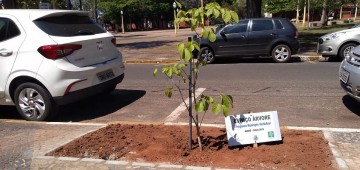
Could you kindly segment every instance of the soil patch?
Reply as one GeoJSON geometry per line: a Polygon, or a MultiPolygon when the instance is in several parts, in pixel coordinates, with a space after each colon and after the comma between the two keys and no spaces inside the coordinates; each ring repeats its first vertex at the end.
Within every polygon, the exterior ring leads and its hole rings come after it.
{"type": "Polygon", "coordinates": [[[203,143],[203,151],[200,151],[195,140],[193,150],[188,151],[188,126],[146,125],[131,125],[113,124],[83,136],[48,154],[52,156],[64,156],[84,158],[98,158],[108,160],[122,160],[152,162],[176,164],[196,166],[208,166],[226,168],[243,168],[266,169],[335,169],[333,163],[333,157],[330,151],[326,140],[320,131],[304,131],[281,129],[283,142],[261,144],[256,148],[249,146],[236,147],[228,148],[225,128],[202,127],[203,143]]]}

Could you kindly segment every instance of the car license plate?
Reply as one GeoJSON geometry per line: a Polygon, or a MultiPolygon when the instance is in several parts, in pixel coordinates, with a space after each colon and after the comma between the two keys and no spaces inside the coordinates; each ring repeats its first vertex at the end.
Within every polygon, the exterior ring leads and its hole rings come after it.
{"type": "Polygon", "coordinates": [[[110,69],[108,70],[106,70],[102,72],[97,73],[97,76],[100,81],[104,81],[109,79],[115,77],[115,76],[112,70],[110,69]]]}
{"type": "Polygon", "coordinates": [[[340,72],[339,76],[341,81],[346,84],[348,81],[350,73],[347,71],[343,69],[341,69],[340,72]]]}

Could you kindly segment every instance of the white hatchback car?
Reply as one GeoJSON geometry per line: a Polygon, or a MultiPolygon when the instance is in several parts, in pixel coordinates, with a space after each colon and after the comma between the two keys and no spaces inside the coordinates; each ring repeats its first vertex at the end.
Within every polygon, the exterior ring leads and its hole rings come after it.
{"type": "Polygon", "coordinates": [[[15,105],[19,113],[24,119],[37,121],[48,120],[56,116],[58,105],[71,103],[98,93],[114,90],[117,84],[123,80],[125,67],[122,60],[122,54],[116,49],[114,36],[90,19],[88,12],[63,10],[0,10],[0,105],[15,105]]]}

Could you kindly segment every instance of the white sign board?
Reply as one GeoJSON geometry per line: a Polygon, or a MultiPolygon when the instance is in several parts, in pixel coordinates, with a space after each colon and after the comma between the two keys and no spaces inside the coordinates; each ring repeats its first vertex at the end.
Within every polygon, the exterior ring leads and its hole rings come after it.
{"type": "Polygon", "coordinates": [[[39,9],[50,9],[50,3],[39,3],[39,9]]]}
{"type": "Polygon", "coordinates": [[[228,145],[231,146],[244,145],[258,143],[269,142],[274,141],[278,141],[282,140],[279,124],[278,116],[277,111],[271,111],[269,112],[265,112],[244,114],[227,116],[225,119],[228,141],[228,145]]]}

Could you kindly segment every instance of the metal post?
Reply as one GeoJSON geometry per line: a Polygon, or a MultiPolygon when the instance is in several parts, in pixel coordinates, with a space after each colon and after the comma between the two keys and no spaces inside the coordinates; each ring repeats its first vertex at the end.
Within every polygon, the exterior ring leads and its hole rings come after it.
{"type": "Polygon", "coordinates": [[[175,36],[177,34],[177,30],[175,21],[176,19],[176,2],[173,3],[174,11],[174,25],[173,23],[175,31],[175,36]]]}
{"type": "Polygon", "coordinates": [[[122,22],[121,20],[122,28],[122,33],[126,32],[124,30],[124,24],[123,15],[123,11],[121,9],[121,18],[122,22]]]}
{"type": "MultiPolygon", "coordinates": [[[[192,80],[193,74],[192,76],[193,71],[192,73],[192,65],[193,67],[192,59],[189,63],[189,148],[191,151],[192,147],[192,80]]],[[[188,41],[190,42],[192,41],[192,37],[188,37],[188,41]]]]}

